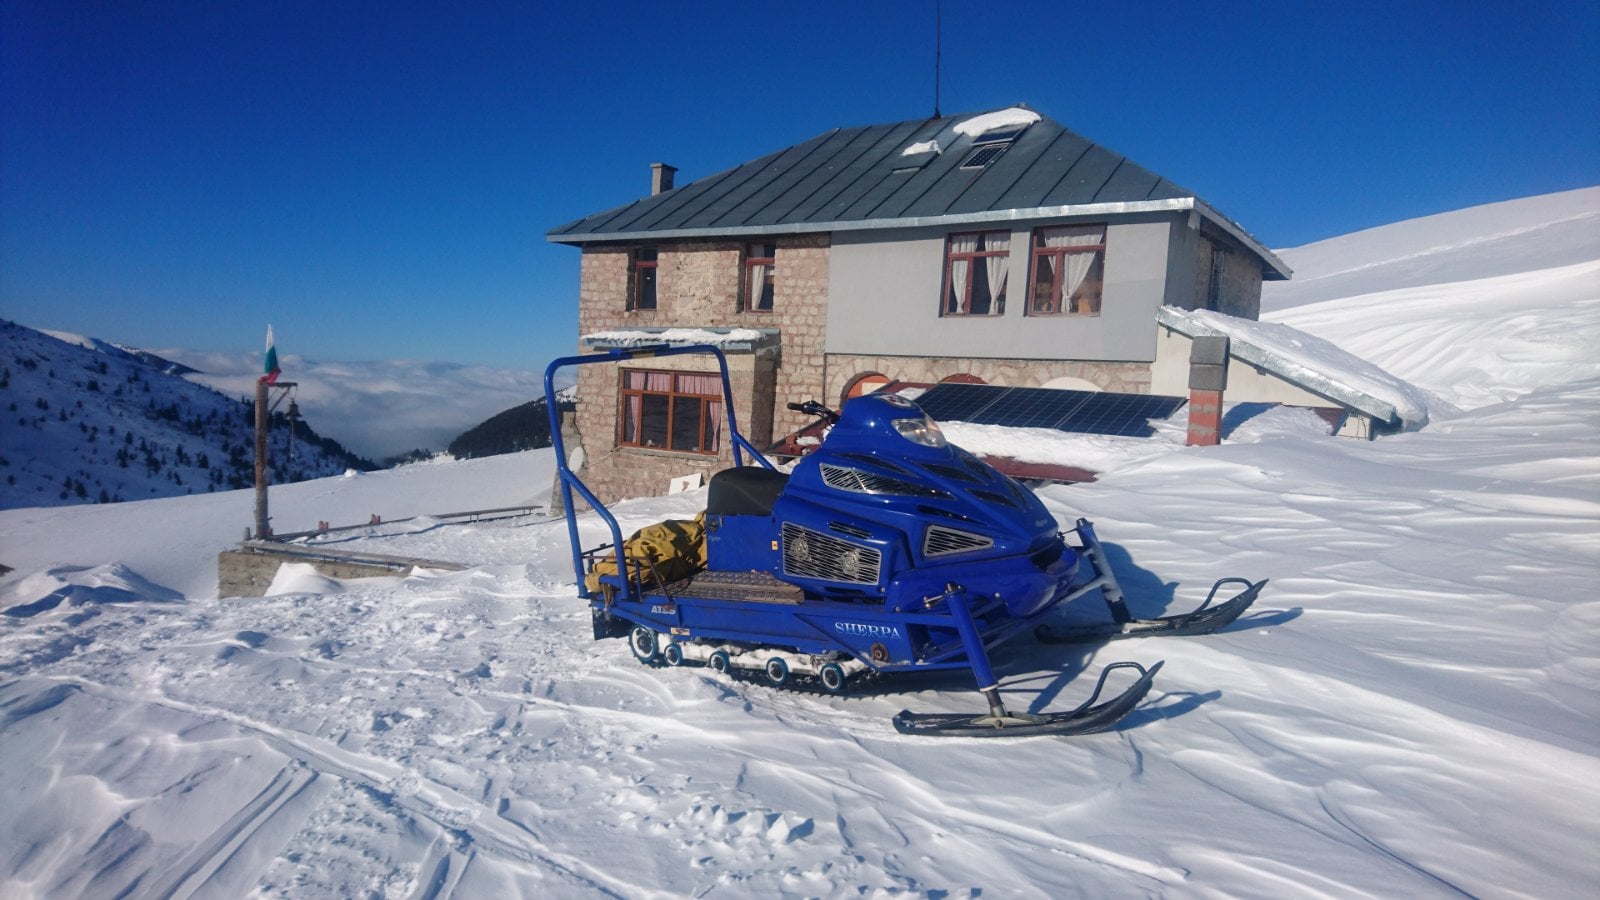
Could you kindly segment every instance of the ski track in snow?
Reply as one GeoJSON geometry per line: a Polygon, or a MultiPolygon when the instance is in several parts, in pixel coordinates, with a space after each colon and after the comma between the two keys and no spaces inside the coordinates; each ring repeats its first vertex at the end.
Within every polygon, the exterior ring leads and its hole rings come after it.
{"type": "MultiPolygon", "coordinates": [[[[0,511],[8,575],[0,584],[0,897],[1106,897],[1592,897],[1600,890],[1600,680],[1600,375],[1583,352],[1597,332],[1591,270],[1580,265],[1380,295],[1382,307],[1312,303],[1282,317],[1371,356],[1444,401],[1425,429],[1364,444],[1311,435],[1285,416],[1246,421],[1218,448],[1143,445],[1095,483],[1040,492],[1061,523],[1093,518],[1137,615],[1190,608],[1219,575],[1272,579],[1256,608],[1222,635],[1070,647],[1014,641],[996,663],[1009,703],[1024,709],[1071,709],[1109,661],[1166,662],[1148,699],[1114,732],[1070,739],[935,739],[900,736],[889,722],[896,710],[970,711],[982,701],[958,674],[884,680],[845,698],[782,690],[696,668],[644,668],[619,641],[592,642],[587,608],[575,598],[564,524],[530,517],[474,525],[422,518],[321,539],[469,565],[470,569],[341,582],[285,565],[266,598],[216,598],[214,559],[248,521],[248,496],[206,496],[118,506],[0,511]],[[1457,298],[1473,311],[1446,327],[1464,347],[1500,347],[1502,368],[1470,369],[1462,353],[1420,339],[1457,298]]],[[[286,486],[273,499],[279,530],[446,510],[544,503],[550,482],[550,451],[286,486]]],[[[705,490],[618,505],[623,532],[703,506],[705,490]]],[[[609,539],[591,516],[584,518],[586,545],[609,539]]],[[[1092,603],[1062,617],[1103,618],[1092,603]]]]}

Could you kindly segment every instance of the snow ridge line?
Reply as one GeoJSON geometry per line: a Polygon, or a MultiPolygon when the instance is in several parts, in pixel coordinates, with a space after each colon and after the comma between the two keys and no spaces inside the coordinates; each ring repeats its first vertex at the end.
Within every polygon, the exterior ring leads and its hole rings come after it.
{"type": "MultiPolygon", "coordinates": [[[[178,870],[157,881],[150,889],[153,896],[184,897],[208,893],[208,888],[227,893],[227,887],[212,884],[242,850],[247,842],[272,818],[287,810],[304,806],[315,799],[316,791],[307,791],[319,780],[320,774],[297,761],[278,773],[263,790],[230,818],[217,833],[198,843],[178,864],[178,870]]],[[[94,691],[105,697],[109,692],[94,691]]]]}
{"type": "Polygon", "coordinates": [[[1551,221],[1467,239],[1455,243],[1439,244],[1408,253],[1381,258],[1339,270],[1324,270],[1315,275],[1307,276],[1297,274],[1296,281],[1303,284],[1355,273],[1376,269],[1402,262],[1424,258],[1435,255],[1498,242],[1508,238],[1545,231],[1556,227],[1600,218],[1600,212],[1585,212],[1579,214],[1551,221]]]}

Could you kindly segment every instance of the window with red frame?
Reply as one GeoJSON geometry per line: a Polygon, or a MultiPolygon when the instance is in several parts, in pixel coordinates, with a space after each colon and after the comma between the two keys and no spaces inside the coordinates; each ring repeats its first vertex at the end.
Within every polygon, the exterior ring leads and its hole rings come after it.
{"type": "Polygon", "coordinates": [[[631,253],[631,285],[626,307],[629,310],[655,310],[657,306],[657,263],[658,251],[654,248],[638,248],[631,253]]]}
{"type": "Polygon", "coordinates": [[[944,285],[941,316],[975,316],[1002,315],[1004,311],[1006,284],[1009,268],[1010,234],[1007,230],[949,235],[947,242],[944,285]]]}
{"type": "Polygon", "coordinates": [[[1098,315],[1101,310],[1106,242],[1106,226],[1102,224],[1047,227],[1036,229],[1033,235],[1031,291],[1027,314],[1031,316],[1066,315],[1098,315]]]}
{"type": "Polygon", "coordinates": [[[776,244],[751,243],[747,245],[744,270],[745,286],[740,309],[744,312],[770,312],[774,309],[776,244]]]}
{"type": "Polygon", "coordinates": [[[716,454],[720,449],[723,415],[721,379],[719,375],[635,369],[624,370],[620,399],[619,445],[708,454],[716,454]]]}

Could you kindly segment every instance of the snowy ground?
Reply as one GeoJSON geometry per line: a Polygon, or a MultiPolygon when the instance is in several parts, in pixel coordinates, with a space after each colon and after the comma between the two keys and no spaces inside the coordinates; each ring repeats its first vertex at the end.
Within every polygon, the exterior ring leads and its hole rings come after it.
{"type": "MultiPolygon", "coordinates": [[[[1425,429],[1367,444],[1326,438],[1294,417],[1261,416],[1216,449],[1157,440],[1111,461],[1100,482],[1043,491],[1058,519],[1094,518],[1139,613],[1186,607],[1219,575],[1273,579],[1254,613],[1225,634],[1074,649],[1015,643],[1001,673],[1016,704],[1069,709],[1111,660],[1166,661],[1149,700],[1112,734],[1002,742],[901,737],[888,721],[896,710],[973,710],[978,699],[960,677],[903,680],[864,696],[833,698],[723,680],[702,669],[643,669],[619,642],[593,643],[574,589],[563,527],[528,519],[478,526],[420,521],[381,532],[419,555],[479,563],[466,571],[339,583],[288,566],[267,599],[216,598],[214,559],[251,521],[249,492],[122,505],[0,512],[0,560],[18,569],[0,584],[0,896],[893,896],[1594,896],[1600,887],[1600,547],[1599,284],[1562,266],[1469,282],[1442,276],[1433,294],[1377,294],[1286,308],[1273,317],[1339,342],[1431,392],[1440,401],[1425,429]],[[1443,321],[1465,329],[1429,354],[1418,340],[1443,321]],[[1528,331],[1466,327],[1480,318],[1529,322],[1528,331]],[[1459,361],[1480,351],[1500,361],[1478,373],[1459,361]],[[1478,292],[1491,299],[1458,316],[1453,304],[1478,292]]],[[[545,502],[551,478],[548,450],[457,464],[431,464],[274,490],[276,529],[545,502]]],[[[694,511],[703,491],[623,504],[623,528],[694,511]]]]}

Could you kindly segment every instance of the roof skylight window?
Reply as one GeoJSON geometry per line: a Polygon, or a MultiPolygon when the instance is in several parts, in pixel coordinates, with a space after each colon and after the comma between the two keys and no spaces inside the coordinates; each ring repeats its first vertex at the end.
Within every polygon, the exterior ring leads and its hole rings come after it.
{"type": "Polygon", "coordinates": [[[1010,145],[1009,141],[1002,143],[991,143],[978,146],[961,165],[961,169],[973,169],[984,168],[1000,157],[1010,145]]]}

